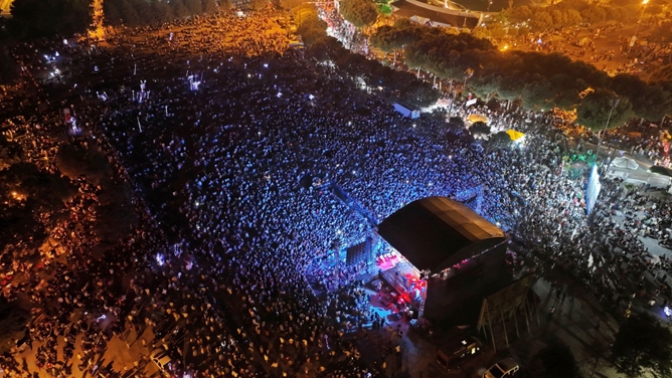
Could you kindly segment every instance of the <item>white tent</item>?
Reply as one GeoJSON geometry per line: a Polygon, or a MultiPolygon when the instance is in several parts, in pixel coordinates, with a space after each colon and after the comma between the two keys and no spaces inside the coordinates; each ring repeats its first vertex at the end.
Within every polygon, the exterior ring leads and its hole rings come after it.
{"type": "Polygon", "coordinates": [[[429,18],[423,17],[416,15],[409,17],[410,20],[422,25],[429,26],[430,26],[431,22],[431,21],[429,18]]]}
{"type": "Polygon", "coordinates": [[[629,169],[634,170],[638,168],[639,164],[634,160],[630,158],[622,157],[617,157],[612,161],[612,165],[619,168],[629,169]]]}

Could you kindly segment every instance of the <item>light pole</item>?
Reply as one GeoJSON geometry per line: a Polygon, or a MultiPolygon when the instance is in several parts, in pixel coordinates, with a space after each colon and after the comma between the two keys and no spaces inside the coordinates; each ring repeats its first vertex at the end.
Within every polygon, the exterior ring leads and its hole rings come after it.
{"type": "MultiPolygon", "coordinates": [[[[614,99],[610,110],[604,127],[600,134],[599,135],[598,142],[596,150],[596,155],[599,159],[599,155],[601,146],[603,139],[603,137],[607,130],[608,129],[611,117],[614,110],[619,104],[620,102],[620,98],[618,97],[614,99]]],[[[611,163],[610,161],[609,166],[611,163]]],[[[607,169],[609,168],[608,166],[607,169]]]]}
{"type": "Polygon", "coordinates": [[[490,12],[490,8],[493,2],[494,1],[490,0],[488,3],[487,11],[485,12],[489,13],[490,12]]]}
{"type": "MultiPolygon", "coordinates": [[[[454,82],[450,82],[453,89],[453,98],[451,102],[450,113],[451,117],[453,113],[454,103],[456,99],[457,95],[457,87],[456,87],[454,82]]],[[[465,77],[463,87],[463,91],[466,90],[466,85],[468,78],[472,77],[474,73],[474,72],[471,68],[467,68],[465,71],[465,77]]]]}
{"type": "Polygon", "coordinates": [[[628,55],[635,43],[637,34],[641,24],[644,12],[649,1],[650,0],[643,0],[642,3],[643,7],[638,20],[636,29],[634,33],[630,43],[629,42],[628,55]]]}

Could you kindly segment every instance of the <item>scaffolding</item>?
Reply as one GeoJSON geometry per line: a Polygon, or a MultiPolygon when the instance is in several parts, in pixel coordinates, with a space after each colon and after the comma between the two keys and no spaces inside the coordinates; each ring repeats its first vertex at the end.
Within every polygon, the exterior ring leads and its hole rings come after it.
{"type": "Polygon", "coordinates": [[[525,319],[528,334],[530,331],[530,324],[535,318],[538,326],[539,320],[538,316],[530,303],[528,294],[534,281],[532,276],[528,275],[514,282],[510,285],[495,293],[483,299],[482,305],[477,326],[479,333],[482,331],[486,338],[490,338],[494,349],[496,351],[496,343],[495,336],[493,332],[493,323],[501,322],[504,329],[504,335],[507,348],[509,344],[508,336],[506,326],[507,321],[513,318],[517,337],[520,337],[518,322],[518,315],[523,314],[525,319]]]}

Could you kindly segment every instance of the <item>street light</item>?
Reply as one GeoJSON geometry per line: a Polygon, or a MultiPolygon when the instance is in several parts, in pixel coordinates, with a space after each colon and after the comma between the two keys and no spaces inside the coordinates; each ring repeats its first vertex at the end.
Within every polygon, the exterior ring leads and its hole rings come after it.
{"type": "Polygon", "coordinates": [[[599,150],[601,146],[603,139],[603,137],[609,127],[609,125],[611,118],[613,112],[620,102],[620,98],[616,96],[616,98],[611,101],[610,100],[611,107],[605,124],[603,129],[600,133],[599,135],[597,149],[596,153],[599,157],[599,150]]]}
{"type": "Polygon", "coordinates": [[[488,3],[487,11],[485,12],[489,13],[490,12],[490,8],[493,2],[494,1],[490,0],[488,3]]]}
{"type": "Polygon", "coordinates": [[[643,7],[639,17],[636,29],[631,40],[629,44],[628,53],[629,54],[631,50],[635,43],[639,28],[641,24],[644,12],[649,1],[650,0],[643,0],[642,3],[643,7]]]}
{"type": "MultiPolygon", "coordinates": [[[[463,91],[466,90],[466,85],[468,78],[472,77],[474,73],[474,69],[468,68],[465,71],[465,75],[463,87],[463,91]]],[[[452,117],[453,111],[453,106],[457,96],[457,88],[454,84],[454,82],[450,84],[454,89],[453,94],[453,98],[451,102],[450,113],[449,113],[452,117]]]]}

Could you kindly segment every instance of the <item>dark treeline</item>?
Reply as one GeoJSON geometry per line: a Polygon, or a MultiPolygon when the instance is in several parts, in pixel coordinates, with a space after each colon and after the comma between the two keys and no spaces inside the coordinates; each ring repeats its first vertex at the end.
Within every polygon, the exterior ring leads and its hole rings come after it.
{"type": "Polygon", "coordinates": [[[169,1],[161,0],[105,0],[104,5],[105,22],[109,25],[114,26],[124,25],[127,26],[141,26],[167,22],[173,19],[202,14],[205,13],[214,13],[221,10],[228,10],[230,6],[229,0],[173,0],[169,1]]]}
{"type": "Polygon", "coordinates": [[[28,38],[51,37],[62,35],[67,36],[77,33],[85,32],[86,28],[91,24],[91,0],[14,0],[10,8],[12,17],[8,24],[8,35],[17,38],[28,38]]]}
{"type": "Polygon", "coordinates": [[[647,83],[635,76],[621,73],[613,78],[589,64],[572,60],[560,54],[515,51],[501,52],[487,40],[477,38],[470,34],[450,35],[439,29],[430,28],[402,20],[394,26],[382,26],[371,38],[371,44],[387,52],[403,50],[408,67],[421,69],[444,79],[467,82],[467,89],[483,98],[495,97],[504,100],[521,100],[526,108],[543,110],[557,107],[566,110],[577,110],[578,122],[592,128],[602,127],[610,110],[615,103],[614,99],[618,97],[620,101],[613,112],[610,124],[614,128],[634,116],[654,121],[659,120],[672,108],[672,82],[647,83]]]}

